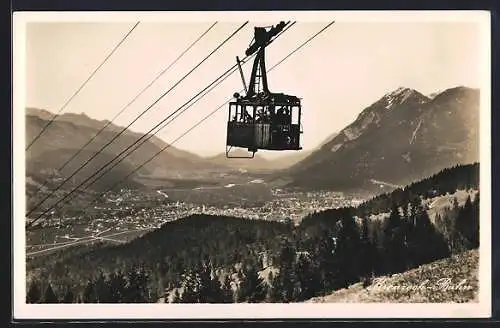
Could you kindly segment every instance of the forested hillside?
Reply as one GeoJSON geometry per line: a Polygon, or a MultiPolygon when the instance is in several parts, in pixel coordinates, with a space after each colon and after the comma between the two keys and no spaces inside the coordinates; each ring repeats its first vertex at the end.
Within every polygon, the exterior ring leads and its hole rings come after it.
{"type": "Polygon", "coordinates": [[[457,202],[432,224],[424,200],[428,197],[466,188],[477,189],[477,164],[447,169],[429,178],[392,193],[379,196],[356,207],[334,209],[312,214],[304,219],[299,226],[267,221],[203,215],[194,215],[164,225],[159,229],[129,243],[118,246],[95,245],[91,248],[76,248],[28,260],[27,302],[98,302],[103,303],[126,302],[295,302],[326,294],[360,281],[369,286],[373,277],[404,271],[479,246],[479,192],[474,198],[468,197],[462,207],[457,202]],[[371,212],[388,212],[389,216],[381,220],[369,220],[371,212]]]}
{"type": "Polygon", "coordinates": [[[324,296],[313,298],[307,302],[318,303],[332,302],[343,303],[364,303],[379,302],[390,303],[394,302],[409,303],[416,303],[429,302],[434,303],[447,302],[460,303],[473,301],[478,303],[478,287],[479,281],[477,273],[479,266],[479,250],[470,250],[453,256],[426,264],[414,269],[401,273],[377,277],[370,286],[364,288],[362,282],[358,283],[324,296]],[[424,285],[422,281],[428,281],[424,285]]]}

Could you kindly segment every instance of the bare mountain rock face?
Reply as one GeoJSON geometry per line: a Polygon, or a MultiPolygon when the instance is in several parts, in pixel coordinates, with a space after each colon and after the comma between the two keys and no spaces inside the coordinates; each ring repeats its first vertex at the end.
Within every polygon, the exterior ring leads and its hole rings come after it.
{"type": "Polygon", "coordinates": [[[373,181],[381,181],[389,184],[403,185],[432,174],[444,168],[459,164],[471,163],[479,160],[479,90],[462,87],[456,87],[444,91],[431,98],[427,97],[415,90],[406,88],[399,88],[385,95],[360,113],[356,120],[323,146],[282,174],[293,179],[289,186],[307,188],[320,188],[344,190],[354,188],[372,188],[376,186],[373,181]]]}

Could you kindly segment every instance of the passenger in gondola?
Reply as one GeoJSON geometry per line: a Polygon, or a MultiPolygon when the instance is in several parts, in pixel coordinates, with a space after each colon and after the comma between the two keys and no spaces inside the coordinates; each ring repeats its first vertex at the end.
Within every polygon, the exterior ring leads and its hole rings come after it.
{"type": "Polygon", "coordinates": [[[256,114],[256,118],[255,122],[261,124],[265,122],[265,114],[263,109],[258,109],[257,113],[256,114]]]}
{"type": "Polygon", "coordinates": [[[291,125],[291,116],[290,112],[288,108],[286,108],[284,114],[284,124],[289,125],[291,125]]]}
{"type": "Polygon", "coordinates": [[[270,124],[273,116],[269,109],[263,109],[259,111],[259,117],[257,121],[259,123],[266,124],[270,124]]]}
{"type": "Polygon", "coordinates": [[[252,116],[248,113],[249,112],[245,109],[242,114],[243,116],[243,122],[246,123],[250,123],[252,120],[252,116]]]}
{"type": "Polygon", "coordinates": [[[274,123],[275,117],[276,119],[276,115],[275,106],[272,104],[268,106],[267,111],[269,118],[269,122],[270,124],[274,123]]]}
{"type": "Polygon", "coordinates": [[[264,123],[269,124],[271,124],[272,120],[274,116],[274,114],[270,107],[265,110],[264,123]]]}
{"type": "Polygon", "coordinates": [[[275,122],[273,122],[277,125],[281,125],[284,124],[284,118],[285,116],[284,109],[282,106],[278,111],[276,116],[275,118],[275,122]]]}

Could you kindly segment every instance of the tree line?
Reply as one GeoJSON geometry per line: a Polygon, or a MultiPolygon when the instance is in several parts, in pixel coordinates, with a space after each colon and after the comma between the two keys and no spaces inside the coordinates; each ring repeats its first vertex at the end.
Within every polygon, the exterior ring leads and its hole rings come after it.
{"type": "Polygon", "coordinates": [[[325,229],[321,234],[305,238],[296,233],[295,238],[284,238],[278,252],[270,260],[277,271],[264,277],[258,273],[264,272],[264,264],[257,255],[246,261],[237,268],[233,265],[214,265],[214,256],[206,255],[202,261],[179,272],[175,279],[170,279],[159,291],[151,268],[145,265],[133,266],[127,271],[116,271],[105,274],[101,271],[95,278],[91,278],[79,289],[66,284],[55,291],[51,283],[34,279],[28,289],[27,302],[132,303],[157,302],[160,297],[170,302],[203,303],[264,302],[296,302],[327,293],[359,281],[369,282],[375,276],[404,271],[435,260],[447,257],[453,252],[458,252],[479,247],[479,231],[478,224],[479,194],[472,200],[468,197],[463,207],[458,207],[458,202],[447,212],[446,219],[436,218],[436,224],[432,223],[421,201],[415,199],[404,207],[393,206],[389,216],[380,221],[370,221],[366,215],[360,219],[352,215],[349,209],[345,209],[342,217],[334,222],[331,229],[325,229]],[[449,219],[456,213],[455,220],[449,219]]]}
{"type": "Polygon", "coordinates": [[[282,302],[297,302],[325,294],[363,280],[366,287],[375,276],[399,272],[479,246],[479,192],[474,198],[468,197],[462,207],[455,198],[450,207],[431,221],[421,195],[414,194],[405,202],[399,202],[394,198],[391,204],[378,219],[371,218],[370,206],[334,209],[312,214],[304,223],[296,227],[282,223],[217,216],[195,215],[172,222],[127,244],[112,247],[98,246],[78,253],[62,252],[32,262],[34,277],[27,287],[27,302],[100,303],[135,303],[164,301],[185,303],[282,302]]]}

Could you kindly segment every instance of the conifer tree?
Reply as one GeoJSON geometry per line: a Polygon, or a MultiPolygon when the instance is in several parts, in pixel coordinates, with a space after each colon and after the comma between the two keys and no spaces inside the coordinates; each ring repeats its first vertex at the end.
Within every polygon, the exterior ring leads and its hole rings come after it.
{"type": "Polygon", "coordinates": [[[127,282],[125,277],[122,271],[118,271],[110,274],[106,282],[108,289],[110,293],[110,302],[115,303],[121,303],[125,301],[126,295],[126,290],[127,282]]]}
{"type": "Polygon", "coordinates": [[[478,248],[480,243],[480,237],[479,233],[480,229],[480,195],[478,191],[477,193],[472,204],[471,223],[471,247],[474,248],[478,248]]]}
{"type": "Polygon", "coordinates": [[[184,283],[184,287],[181,299],[182,304],[183,303],[198,303],[200,302],[199,291],[199,283],[198,278],[194,272],[189,272],[185,274],[184,283]]]}
{"type": "Polygon", "coordinates": [[[465,250],[474,248],[478,247],[479,243],[479,209],[478,207],[479,203],[479,198],[476,204],[476,209],[473,204],[469,195],[466,200],[464,206],[459,210],[458,215],[456,221],[456,231],[458,239],[461,241],[461,250],[465,250]]]}
{"type": "Polygon", "coordinates": [[[287,240],[283,246],[279,257],[281,265],[280,266],[279,272],[276,278],[281,289],[281,300],[284,302],[290,302],[294,301],[297,294],[300,289],[298,280],[297,278],[295,265],[296,263],[296,255],[297,253],[295,247],[287,240]]]}
{"type": "Polygon", "coordinates": [[[260,278],[256,269],[253,265],[245,268],[243,274],[243,279],[240,286],[239,291],[239,301],[246,301],[250,303],[257,303],[261,302],[265,299],[267,291],[264,281],[260,278]]]}
{"type": "Polygon", "coordinates": [[[234,298],[233,291],[231,284],[231,277],[229,273],[224,280],[224,282],[222,286],[222,301],[225,303],[232,303],[234,302],[234,298]]]}
{"type": "Polygon", "coordinates": [[[447,247],[444,238],[435,228],[431,222],[426,210],[421,206],[416,209],[415,218],[415,225],[414,229],[417,248],[417,264],[429,263],[434,260],[442,258],[448,255],[447,247]]]}
{"type": "Polygon", "coordinates": [[[404,270],[406,266],[406,260],[404,256],[406,251],[405,246],[404,226],[400,216],[398,207],[394,204],[393,204],[390,215],[384,222],[383,233],[383,241],[382,241],[385,260],[385,272],[400,272],[404,270]]]}
{"type": "Polygon", "coordinates": [[[336,265],[339,269],[337,275],[337,279],[336,283],[333,287],[336,289],[339,288],[346,287],[351,283],[359,281],[360,275],[360,262],[352,259],[359,259],[361,252],[360,231],[354,219],[354,217],[347,212],[341,220],[341,224],[338,232],[337,247],[334,256],[336,265]]]}
{"type": "Polygon", "coordinates": [[[179,291],[179,289],[177,288],[175,288],[174,293],[172,297],[172,303],[180,303],[182,299],[181,298],[179,291]]]}
{"type": "Polygon", "coordinates": [[[322,291],[326,291],[330,290],[335,285],[338,274],[339,268],[336,262],[335,255],[337,244],[337,238],[330,233],[326,230],[325,230],[317,242],[317,249],[315,250],[314,259],[317,265],[319,273],[319,277],[322,291]]]}
{"type": "Polygon", "coordinates": [[[279,274],[275,276],[271,273],[270,272],[269,278],[270,284],[268,296],[268,300],[271,302],[275,303],[279,303],[283,302],[282,290],[282,286],[280,282],[279,275],[279,274]]]}
{"type": "Polygon", "coordinates": [[[381,224],[377,221],[373,229],[371,240],[373,246],[372,251],[373,251],[372,264],[372,276],[381,274],[385,271],[383,270],[384,266],[384,254],[382,248],[381,238],[382,232],[381,224]]]}
{"type": "Polygon", "coordinates": [[[305,255],[300,255],[296,267],[296,274],[299,286],[299,293],[294,298],[299,301],[302,301],[314,297],[321,289],[321,287],[317,271],[314,267],[310,259],[305,255]]]}
{"type": "Polygon", "coordinates": [[[98,299],[98,298],[95,292],[94,283],[92,279],[89,279],[84,290],[82,299],[83,303],[97,303],[98,299]]]}
{"type": "Polygon", "coordinates": [[[30,284],[29,287],[27,294],[26,301],[28,303],[36,303],[40,302],[41,296],[41,290],[39,281],[37,279],[33,279],[30,284]]]}
{"type": "Polygon", "coordinates": [[[364,277],[364,279],[368,279],[374,274],[375,270],[376,250],[376,246],[371,239],[370,235],[369,226],[369,221],[368,216],[364,215],[362,219],[361,233],[360,244],[361,250],[359,256],[359,273],[361,277],[364,277]]]}
{"type": "Polygon", "coordinates": [[[94,289],[97,296],[97,302],[100,303],[108,303],[112,302],[112,297],[110,289],[103,272],[101,270],[97,278],[94,283],[94,289]]]}
{"type": "Polygon", "coordinates": [[[49,282],[45,290],[43,298],[43,303],[58,303],[58,298],[54,291],[53,291],[52,287],[50,283],[49,282]]]}
{"type": "Polygon", "coordinates": [[[451,218],[455,221],[458,215],[459,210],[460,212],[460,208],[457,197],[455,196],[453,199],[452,203],[451,218]]]}
{"type": "Polygon", "coordinates": [[[62,300],[62,303],[72,303],[76,300],[74,300],[74,296],[70,286],[67,286],[66,289],[64,296],[62,300]]]}
{"type": "Polygon", "coordinates": [[[125,298],[126,303],[146,303],[150,301],[150,298],[148,284],[149,278],[147,273],[143,267],[138,268],[133,266],[127,273],[128,284],[126,289],[125,298]]]}
{"type": "Polygon", "coordinates": [[[213,271],[212,266],[208,260],[200,267],[198,274],[199,278],[199,298],[200,303],[218,303],[222,302],[222,288],[217,276],[216,275],[213,271]]]}
{"type": "Polygon", "coordinates": [[[447,243],[448,248],[452,254],[455,252],[455,242],[454,244],[455,236],[455,228],[454,219],[452,219],[451,209],[449,209],[442,215],[444,216],[440,217],[442,223],[441,226],[440,230],[443,236],[447,243]]]}

